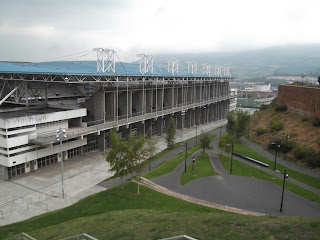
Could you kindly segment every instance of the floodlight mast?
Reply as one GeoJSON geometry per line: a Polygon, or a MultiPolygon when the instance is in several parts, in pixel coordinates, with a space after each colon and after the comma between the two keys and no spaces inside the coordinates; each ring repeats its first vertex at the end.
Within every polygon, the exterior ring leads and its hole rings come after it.
{"type": "Polygon", "coordinates": [[[168,65],[168,73],[172,73],[170,74],[175,75],[175,73],[178,74],[179,70],[179,59],[177,59],[171,58],[170,60],[169,58],[168,65]]]}
{"type": "Polygon", "coordinates": [[[188,65],[188,73],[190,73],[194,75],[197,74],[197,70],[198,66],[197,62],[193,61],[191,62],[189,62],[188,65]]]}
{"type": "Polygon", "coordinates": [[[153,64],[153,56],[151,55],[141,54],[137,54],[138,57],[140,57],[140,73],[143,75],[148,72],[153,74],[153,69],[154,71],[153,64]]]}
{"type": "Polygon", "coordinates": [[[115,52],[113,49],[99,48],[94,48],[93,51],[97,51],[97,72],[110,72],[115,73],[115,63],[114,56],[115,52]]]}
{"type": "Polygon", "coordinates": [[[202,70],[204,75],[210,75],[211,69],[211,65],[207,64],[203,64],[203,69],[202,70]]]}

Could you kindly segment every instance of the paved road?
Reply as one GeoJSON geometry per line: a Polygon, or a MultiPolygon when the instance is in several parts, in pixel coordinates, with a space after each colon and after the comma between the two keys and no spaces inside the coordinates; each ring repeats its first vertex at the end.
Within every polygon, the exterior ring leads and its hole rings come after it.
{"type": "MultiPolygon", "coordinates": [[[[216,138],[213,142],[214,149],[210,153],[211,162],[220,174],[221,175],[202,178],[193,181],[183,186],[180,186],[180,175],[184,168],[184,163],[182,163],[172,172],[166,175],[152,179],[156,183],[165,187],[171,190],[197,198],[216,203],[222,204],[233,207],[254,211],[270,214],[307,217],[314,216],[320,216],[320,205],[315,203],[296,194],[286,190],[283,205],[283,213],[279,213],[282,189],[281,187],[270,182],[254,178],[230,175],[222,166],[217,156],[218,151],[217,146],[218,138],[216,138]]],[[[265,170],[270,172],[275,173],[269,170],[265,170]]],[[[190,163],[192,159],[188,159],[190,163]]]]}

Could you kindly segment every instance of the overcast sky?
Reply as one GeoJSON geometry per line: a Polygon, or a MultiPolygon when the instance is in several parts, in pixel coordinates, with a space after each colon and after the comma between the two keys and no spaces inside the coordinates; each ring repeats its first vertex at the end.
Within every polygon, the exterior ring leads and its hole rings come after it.
{"type": "Polygon", "coordinates": [[[89,50],[95,47],[113,48],[122,56],[139,53],[154,54],[162,52],[192,52],[235,51],[267,47],[277,45],[308,43],[320,43],[320,0],[192,0],[48,0],[0,0],[0,60],[42,61],[78,52],[89,50]]]}

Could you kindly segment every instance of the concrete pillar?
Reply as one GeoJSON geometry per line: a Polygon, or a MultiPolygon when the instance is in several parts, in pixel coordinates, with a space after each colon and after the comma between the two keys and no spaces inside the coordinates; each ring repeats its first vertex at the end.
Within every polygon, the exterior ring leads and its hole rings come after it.
{"type": "Polygon", "coordinates": [[[163,102],[162,95],[162,89],[158,89],[157,92],[157,111],[162,111],[163,102]]]}
{"type": "Polygon", "coordinates": [[[195,125],[199,126],[200,124],[201,109],[202,108],[198,107],[196,108],[195,109],[195,125]]]}
{"type": "Polygon", "coordinates": [[[164,108],[171,107],[172,107],[172,88],[167,88],[166,90],[165,88],[164,95],[164,108]]]}
{"type": "Polygon", "coordinates": [[[195,126],[195,109],[190,109],[188,110],[190,113],[190,118],[191,124],[190,122],[191,127],[194,126],[195,126]]]}
{"type": "Polygon", "coordinates": [[[98,147],[99,151],[103,151],[104,153],[105,149],[105,131],[101,131],[100,134],[99,136],[98,134],[98,147]]]}
{"type": "Polygon", "coordinates": [[[150,88],[149,90],[146,90],[146,113],[151,113],[152,111],[152,103],[153,97],[152,99],[153,92],[150,88]]]}
{"type": "Polygon", "coordinates": [[[0,179],[4,180],[8,180],[9,179],[8,172],[8,168],[5,166],[0,165],[0,179]]]}
{"type": "Polygon", "coordinates": [[[163,130],[163,118],[161,117],[159,117],[156,121],[157,134],[158,136],[162,136],[163,130]]]}
{"type": "Polygon", "coordinates": [[[191,123],[192,115],[192,111],[190,108],[185,114],[185,122],[184,127],[189,128],[193,126],[191,123]]]}
{"type": "Polygon", "coordinates": [[[163,129],[165,132],[168,127],[170,122],[170,120],[172,116],[173,115],[166,115],[163,117],[163,121],[164,129],[163,129]]]}
{"type": "Polygon", "coordinates": [[[146,125],[142,122],[138,122],[140,123],[136,123],[137,131],[139,135],[144,136],[145,134],[145,126],[143,125],[146,125]]]}
{"type": "Polygon", "coordinates": [[[152,119],[148,119],[150,120],[145,120],[145,125],[144,123],[145,129],[145,136],[147,137],[151,137],[152,135],[152,119]]]}

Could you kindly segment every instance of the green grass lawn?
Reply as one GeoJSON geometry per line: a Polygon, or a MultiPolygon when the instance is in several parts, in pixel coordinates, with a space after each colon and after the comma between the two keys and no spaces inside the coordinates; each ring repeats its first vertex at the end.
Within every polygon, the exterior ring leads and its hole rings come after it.
{"type": "MultiPolygon", "coordinates": [[[[188,142],[189,142],[196,138],[194,137],[191,138],[181,142],[175,143],[174,147],[170,149],[166,149],[156,154],[150,159],[146,160],[151,163],[154,161],[167,154],[174,150],[175,150],[183,145],[188,142]]],[[[114,174],[114,175],[108,178],[107,180],[108,180],[114,179],[120,177],[120,175],[118,174],[114,174]]]]}
{"type": "Polygon", "coordinates": [[[84,232],[100,240],[106,239],[110,240],[117,239],[157,239],[185,234],[198,239],[234,239],[238,240],[259,239],[319,239],[320,233],[320,218],[277,217],[273,216],[265,216],[259,217],[239,215],[209,208],[190,203],[157,192],[141,186],[141,194],[137,195],[137,185],[133,183],[126,183],[123,190],[118,187],[93,195],[69,207],[42,215],[22,222],[0,227],[0,240],[21,232],[25,232],[38,240],[53,239],[60,239],[79,234],[84,232]]]}
{"type": "MultiPolygon", "coordinates": [[[[143,177],[148,178],[153,178],[164,175],[174,170],[181,162],[185,160],[186,153],[187,152],[183,151],[176,156],[164,162],[158,166],[147,173],[143,175],[143,177]]],[[[191,156],[191,155],[200,150],[200,145],[198,144],[188,149],[187,153],[187,157],[191,156]]],[[[210,137],[211,141],[217,136],[215,135],[211,135],[210,137]]]]}
{"type": "MultiPolygon", "coordinates": [[[[283,178],[280,178],[265,172],[261,170],[246,164],[240,161],[233,159],[232,174],[235,175],[246,176],[253,177],[269,181],[270,182],[274,183],[280,186],[282,186],[283,182],[283,178]]],[[[289,182],[286,182],[286,189],[287,189],[295,193],[319,204],[320,204],[320,195],[319,195],[301,187],[289,182]]],[[[220,154],[218,154],[220,160],[224,168],[229,172],[230,168],[230,157],[228,160],[228,157],[224,155],[220,154]]]]}
{"type": "Polygon", "coordinates": [[[193,166],[193,171],[192,168],[192,163],[191,163],[187,166],[186,173],[183,171],[181,174],[180,180],[180,184],[183,185],[189,182],[198,178],[216,175],[217,174],[213,168],[210,161],[210,158],[207,152],[206,154],[202,154],[195,159],[195,162],[193,166]]]}
{"type": "MultiPolygon", "coordinates": [[[[313,187],[320,189],[320,178],[318,178],[299,172],[277,163],[276,168],[277,169],[283,173],[285,169],[288,172],[290,177],[313,187]]],[[[266,163],[270,165],[270,169],[274,169],[274,160],[269,160],[271,159],[267,158],[256,152],[247,146],[241,143],[236,143],[234,146],[234,152],[247,156],[260,161],[266,163]]]]}

